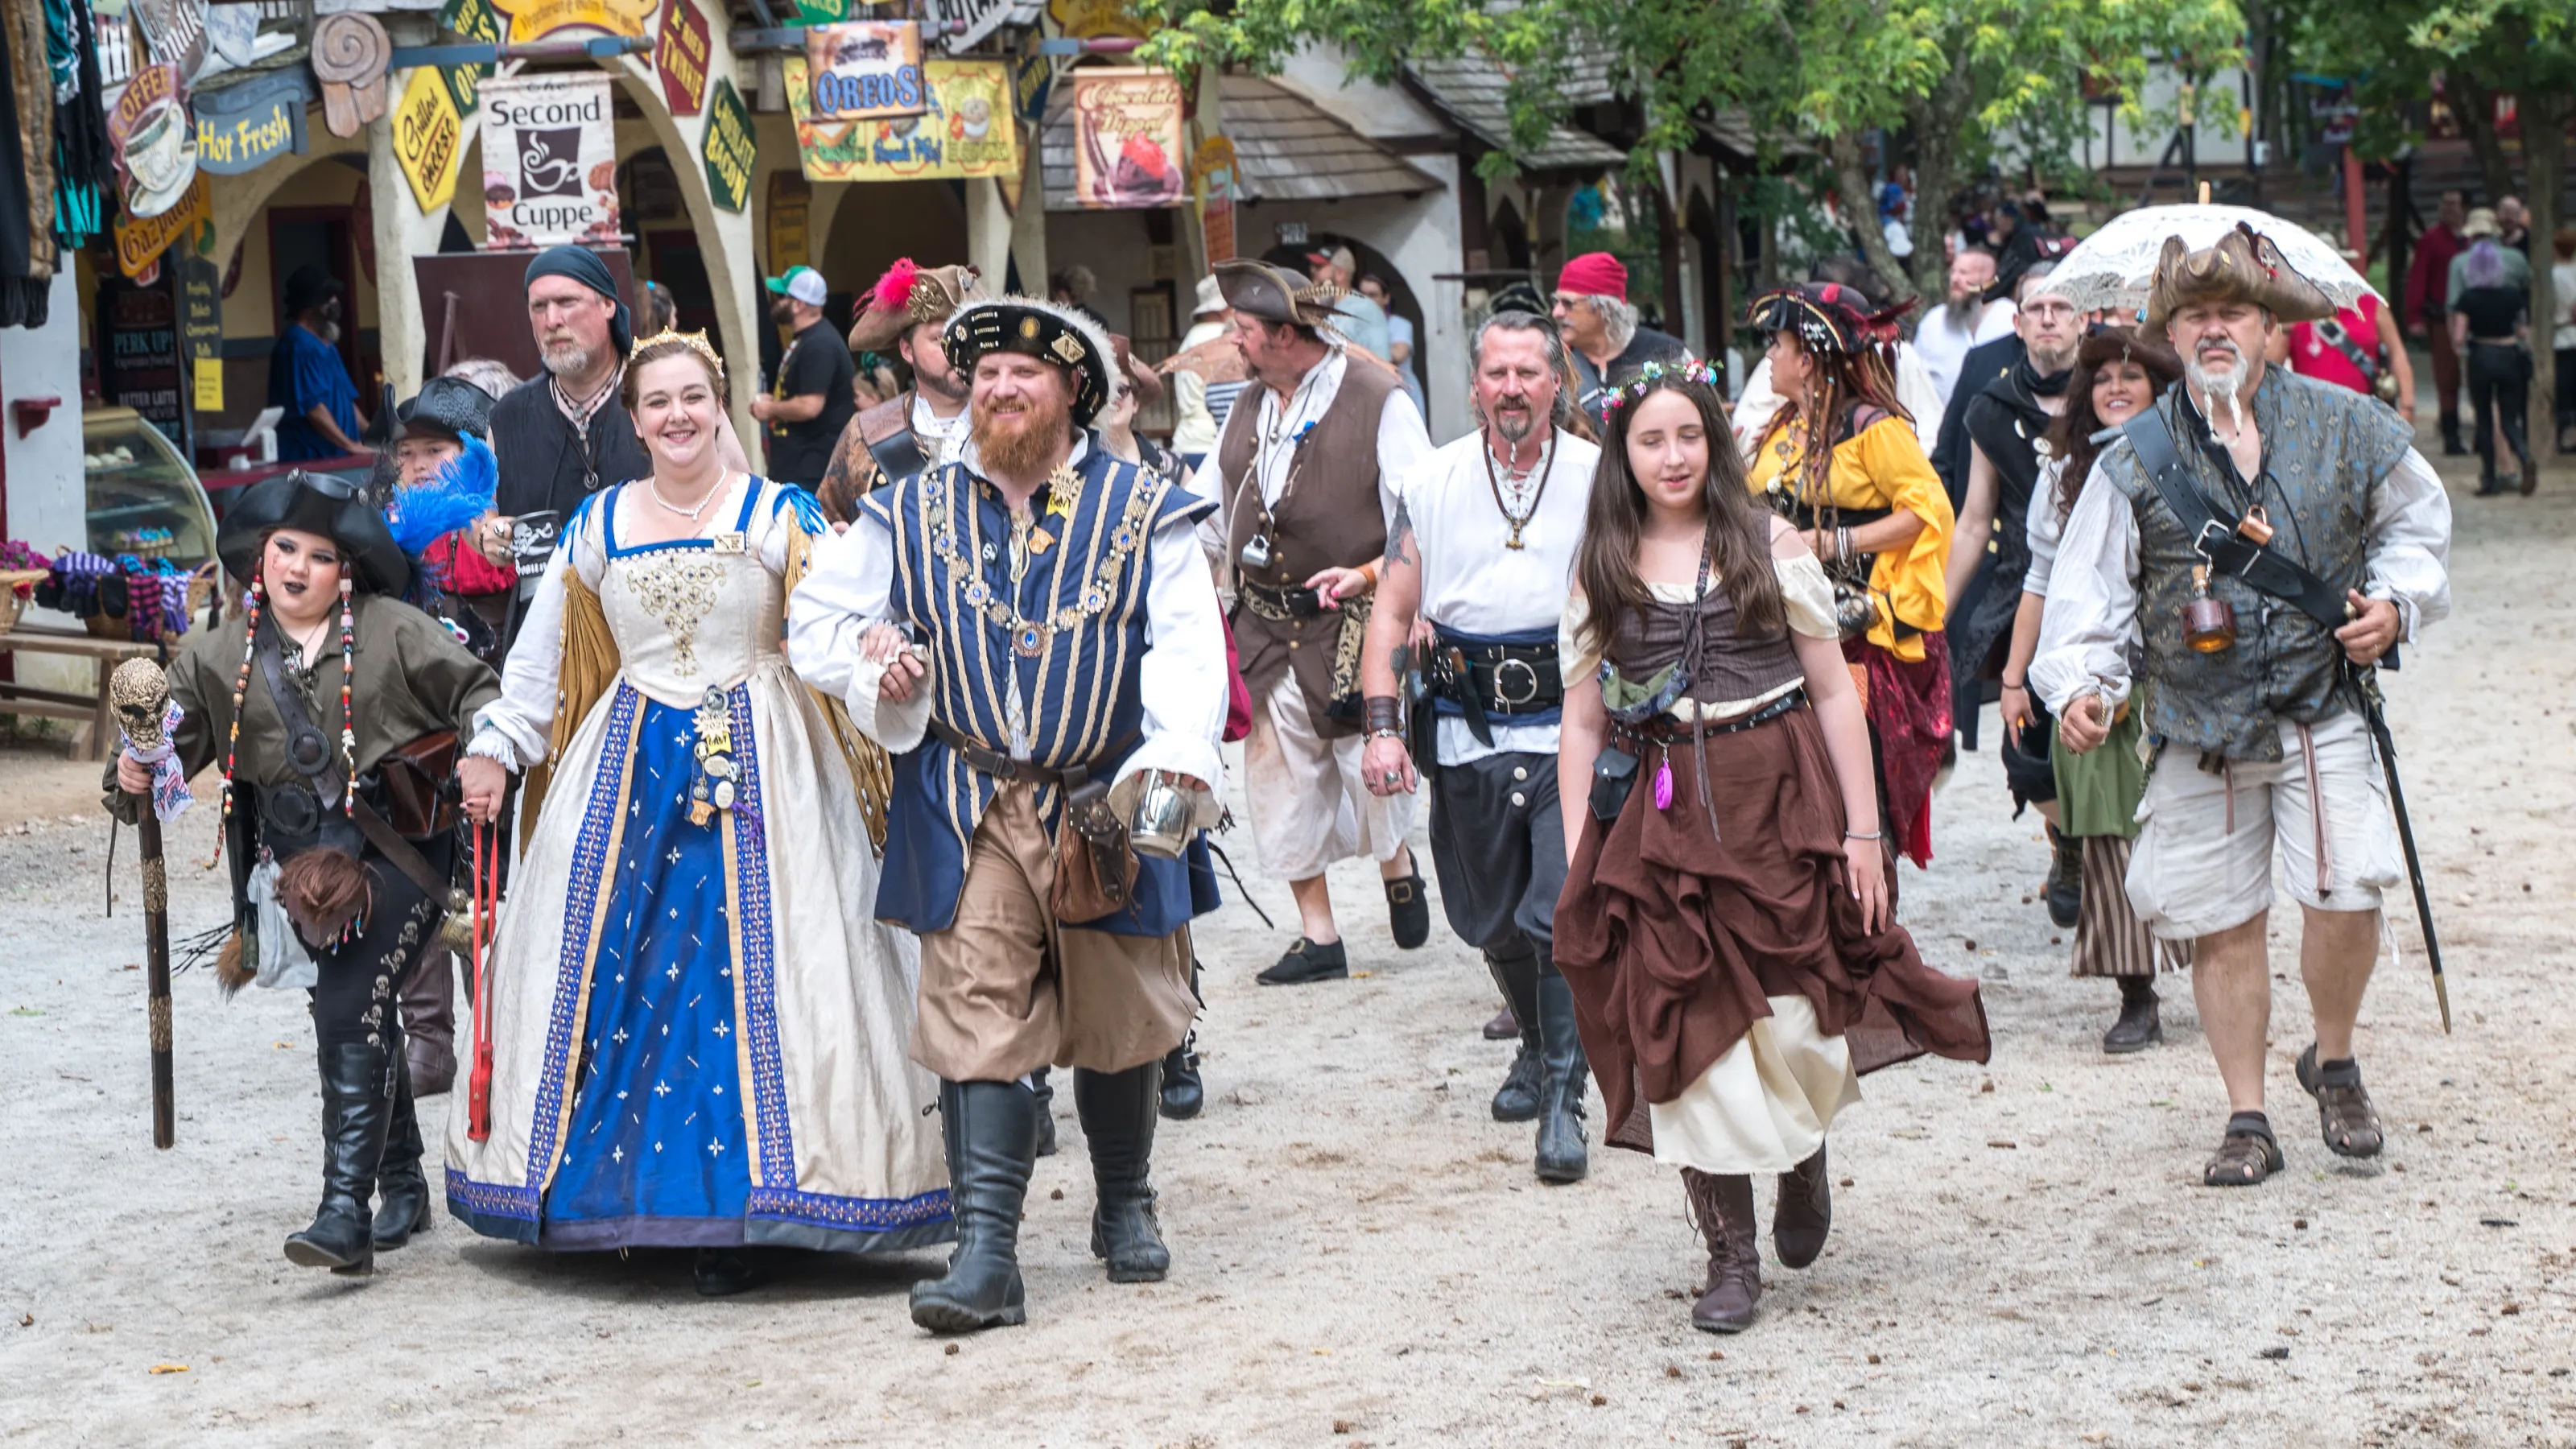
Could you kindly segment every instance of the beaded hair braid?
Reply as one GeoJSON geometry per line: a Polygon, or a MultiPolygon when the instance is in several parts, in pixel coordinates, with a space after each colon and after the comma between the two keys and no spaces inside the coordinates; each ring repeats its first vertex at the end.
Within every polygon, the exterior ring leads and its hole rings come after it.
{"type": "Polygon", "coordinates": [[[222,816],[228,823],[233,812],[235,789],[235,772],[240,722],[254,658],[264,596],[264,584],[255,574],[244,600],[247,623],[244,652],[232,692],[232,713],[227,742],[222,794],[222,816]]]}

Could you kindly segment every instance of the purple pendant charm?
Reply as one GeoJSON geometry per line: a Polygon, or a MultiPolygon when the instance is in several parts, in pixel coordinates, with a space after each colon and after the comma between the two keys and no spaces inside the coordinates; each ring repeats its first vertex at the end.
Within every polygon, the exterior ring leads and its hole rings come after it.
{"type": "Polygon", "coordinates": [[[1669,760],[1667,756],[1660,761],[1654,780],[1654,800],[1658,811],[1669,811],[1673,800],[1673,783],[1669,760]]]}

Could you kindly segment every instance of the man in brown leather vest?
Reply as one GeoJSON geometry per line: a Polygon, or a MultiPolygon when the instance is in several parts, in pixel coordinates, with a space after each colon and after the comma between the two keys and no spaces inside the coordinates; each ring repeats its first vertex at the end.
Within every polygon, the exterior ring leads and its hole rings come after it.
{"type": "Polygon", "coordinates": [[[1413,796],[1374,797],[1363,782],[1358,666],[1368,599],[1386,540],[1387,522],[1407,476],[1431,458],[1425,426],[1391,368],[1347,349],[1328,329],[1335,295],[1265,263],[1235,260],[1215,268],[1234,319],[1233,337],[1260,391],[1237,402],[1215,452],[1194,476],[1193,491],[1220,504],[1201,536],[1221,566],[1237,570],[1237,599],[1232,615],[1243,677],[1255,701],[1252,732],[1245,744],[1246,784],[1255,841],[1265,872],[1291,883],[1304,934],[1259,980],[1268,985],[1347,977],[1348,966],[1324,872],[1334,859],[1373,857],[1384,880],[1395,941],[1410,950],[1427,941],[1430,922],[1423,881],[1405,839],[1413,817],[1413,796]]]}
{"type": "Polygon", "coordinates": [[[948,365],[939,342],[941,326],[977,289],[978,270],[964,264],[926,269],[903,257],[870,290],[846,339],[853,352],[897,353],[912,371],[914,387],[857,413],[845,429],[816,491],[827,516],[836,523],[852,522],[859,497],[890,481],[887,459],[902,473],[951,462],[967,433],[971,381],[948,365]]]}

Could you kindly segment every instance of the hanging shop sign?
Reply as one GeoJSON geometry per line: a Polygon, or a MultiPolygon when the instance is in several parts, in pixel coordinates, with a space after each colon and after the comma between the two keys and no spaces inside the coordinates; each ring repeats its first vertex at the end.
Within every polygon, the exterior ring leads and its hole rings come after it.
{"type": "Polygon", "coordinates": [[[1042,125],[1051,91],[1054,69],[1051,59],[1041,54],[1026,54],[1011,62],[1015,108],[1020,122],[1034,129],[1042,125]]]}
{"type": "Polygon", "coordinates": [[[1186,196],[1181,82],[1171,73],[1141,68],[1081,69],[1072,72],[1077,204],[1090,209],[1149,209],[1178,205],[1186,196]]]}
{"type": "MultiPolygon", "coordinates": [[[[439,14],[439,26],[469,40],[498,45],[506,43],[511,28],[508,19],[495,10],[489,0],[447,0],[439,14]]],[[[471,115],[478,105],[478,86],[492,71],[491,64],[478,62],[439,68],[441,76],[449,90],[452,103],[460,117],[471,115]]]]}
{"type": "Polygon", "coordinates": [[[137,69],[107,115],[108,132],[126,214],[139,220],[159,216],[179,204],[196,176],[197,165],[196,129],[189,115],[186,93],[175,66],[157,64],[137,69]]]}
{"type": "Polygon", "coordinates": [[[795,119],[802,173],[812,181],[890,181],[928,178],[1017,177],[1023,163],[1011,104],[1011,79],[1006,62],[930,60],[924,67],[929,107],[922,115],[883,120],[844,122],[816,117],[797,105],[799,60],[789,58],[787,84],[795,119]]]}
{"type": "Polygon", "coordinates": [[[198,169],[218,176],[249,172],[282,155],[303,154],[308,150],[306,107],[317,93],[306,69],[288,66],[222,89],[195,93],[191,106],[195,118],[198,169]]]}
{"type": "Polygon", "coordinates": [[[524,42],[564,32],[591,32],[610,36],[643,37],[655,10],[655,0],[489,0],[507,18],[512,39],[524,42]]]}
{"type": "Polygon", "coordinates": [[[747,205],[757,148],[753,117],[729,78],[717,77],[709,99],[702,149],[709,190],[716,205],[723,210],[740,213],[747,205]]]}
{"type": "Polygon", "coordinates": [[[1192,155],[1191,174],[1208,264],[1234,259],[1237,254],[1234,209],[1239,160],[1232,142],[1218,134],[1205,139],[1192,155]]]}
{"type": "Polygon", "coordinates": [[[155,62],[172,66],[183,80],[194,80],[207,63],[209,47],[205,0],[129,0],[128,11],[142,30],[148,52],[155,62]]]}
{"type": "Polygon", "coordinates": [[[173,241],[189,232],[197,224],[211,219],[211,187],[203,176],[197,176],[176,205],[153,216],[139,219],[129,214],[120,216],[111,229],[121,271],[128,277],[140,278],[152,266],[173,241]]]}
{"type": "Polygon", "coordinates": [[[930,103],[922,63],[919,23],[914,21],[857,21],[807,27],[806,34],[808,83],[805,87],[812,117],[818,121],[861,121],[925,113],[930,103]]]}
{"type": "Polygon", "coordinates": [[[107,303],[106,354],[102,362],[101,390],[106,403],[132,408],[176,443],[184,434],[184,410],[176,309],[169,287],[139,284],[116,287],[107,303]]]}
{"type": "Polygon", "coordinates": [[[326,128],[339,138],[354,138],[365,125],[383,117],[388,107],[386,75],[392,44],[380,22],[370,15],[346,11],[325,15],[315,22],[309,60],[322,92],[326,128]]]}
{"type": "Polygon", "coordinates": [[[853,4],[863,9],[871,0],[796,0],[795,11],[799,23],[809,26],[834,23],[845,19],[853,4]]]}
{"type": "Polygon", "coordinates": [[[414,67],[393,112],[391,121],[395,158],[423,214],[451,203],[462,154],[462,122],[449,89],[434,66],[414,67]]]}
{"type": "Polygon", "coordinates": [[[707,88],[711,38],[705,15],[689,0],[666,0],[653,50],[653,61],[668,108],[674,116],[695,116],[701,111],[707,88]]]}
{"type": "Polygon", "coordinates": [[[484,113],[482,140],[488,247],[495,249],[535,248],[569,242],[615,244],[620,234],[610,76],[603,74],[558,73],[535,76],[495,77],[482,82],[479,93],[484,113]]]}
{"type": "Polygon", "coordinates": [[[1048,13],[1057,23],[1063,35],[1074,38],[1127,37],[1142,39],[1148,36],[1149,30],[1133,12],[1127,0],[1049,0],[1048,13]]]}

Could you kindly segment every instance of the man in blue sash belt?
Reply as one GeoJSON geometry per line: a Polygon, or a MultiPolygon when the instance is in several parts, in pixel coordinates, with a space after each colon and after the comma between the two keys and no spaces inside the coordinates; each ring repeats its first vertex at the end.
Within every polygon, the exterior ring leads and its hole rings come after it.
{"type": "Polygon", "coordinates": [[[1572,416],[1564,343],[1552,322],[1525,312],[1500,312],[1480,325],[1473,338],[1474,392],[1481,428],[1435,451],[1428,464],[1406,476],[1385,551],[1362,669],[1368,736],[1362,763],[1368,788],[1380,797],[1413,791],[1417,763],[1430,779],[1432,848],[1445,911],[1454,931],[1480,949],[1520,1024],[1521,1048],[1490,1109],[1500,1122],[1539,1121],[1535,1171],[1544,1181],[1575,1182],[1588,1170],[1581,1120],[1586,1066],[1567,988],[1550,957],[1554,908],[1567,872],[1567,846],[1558,812],[1557,747],[1562,694],[1556,640],[1600,449],[1561,426],[1572,416]],[[1434,698],[1408,743],[1399,694],[1418,617],[1431,623],[1434,639],[1419,665],[1434,698]]]}
{"type": "Polygon", "coordinates": [[[2152,281],[2144,327],[2169,333],[2185,377],[2101,455],[2063,533],[2030,684],[2060,720],[2060,742],[2077,754],[2143,735],[2147,777],[2125,892],[2157,938],[2194,941],[2194,998],[2233,1111],[2220,1147],[2203,1171],[2210,1187],[2258,1184],[2285,1164],[2264,1108],[2271,983],[2266,943],[2277,847],[2290,893],[2302,906],[2301,978],[2311,1003],[2315,1038],[2297,1059],[2296,1080],[2317,1100],[2323,1142],[2341,1157],[2376,1157],[2384,1135],[2354,1057],[2354,1029],[2380,944],[2382,891],[2406,879],[2368,717],[2373,665],[2447,610],[2448,495],[2411,442],[2411,426],[2368,396],[2265,365],[2266,347],[2280,324],[2331,317],[2334,305],[2269,242],[2242,226],[2203,250],[2169,237],[2152,281]]]}
{"type": "Polygon", "coordinates": [[[1011,297],[967,301],[941,336],[948,362],[972,379],[970,435],[957,459],[865,495],[852,530],[828,545],[790,607],[788,653],[810,685],[847,700],[854,724],[894,754],[895,785],[877,915],[919,933],[923,951],[912,1056],[938,1075],[960,1242],[946,1276],[913,1288],[914,1321],[939,1333],[1026,1321],[1015,1239],[1037,1144],[1033,1071],[1068,1065],[1099,1189],[1092,1243],[1114,1282],[1159,1281],[1168,1267],[1148,1178],[1161,1059],[1183,1041],[1194,1012],[1186,923],[1214,893],[1196,832],[1216,823],[1228,686],[1217,595],[1193,532],[1210,505],[1156,474],[1112,458],[1087,428],[1113,394],[1112,343],[1088,318],[1052,304],[1011,297]]]}

